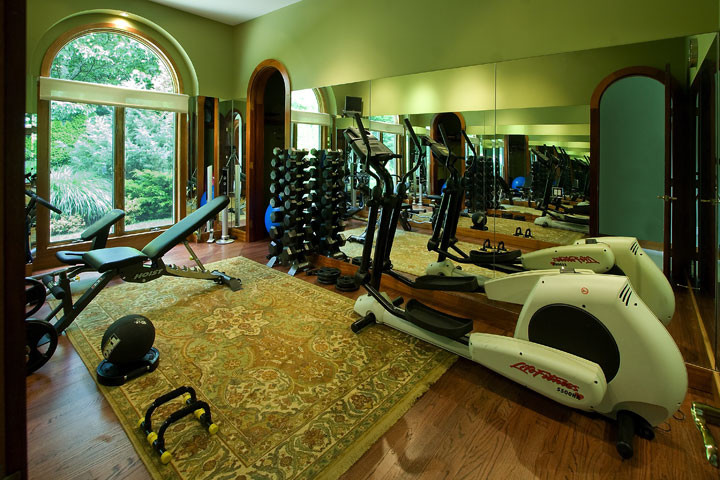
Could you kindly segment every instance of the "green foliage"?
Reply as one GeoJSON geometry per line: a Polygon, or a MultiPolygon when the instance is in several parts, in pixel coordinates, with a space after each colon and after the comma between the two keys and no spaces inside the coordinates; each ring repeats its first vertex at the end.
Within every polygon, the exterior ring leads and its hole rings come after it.
{"type": "Polygon", "coordinates": [[[172,173],[149,170],[137,170],[132,173],[131,178],[127,179],[125,184],[126,194],[126,223],[131,224],[152,220],[172,218],[172,209],[173,177],[172,173]]]}
{"type": "Polygon", "coordinates": [[[125,151],[126,171],[145,170],[149,169],[171,173],[173,169],[175,146],[175,129],[174,114],[170,112],[134,109],[126,109],[126,134],[125,151]]]}
{"type": "Polygon", "coordinates": [[[72,80],[150,90],[172,91],[172,82],[167,68],[155,53],[138,41],[128,36],[112,32],[97,32],[84,35],[71,41],[58,52],[51,66],[51,77],[72,80]]]}
{"type": "Polygon", "coordinates": [[[35,173],[37,170],[37,161],[36,134],[25,135],[25,173],[35,173]]]}
{"type": "Polygon", "coordinates": [[[58,215],[52,212],[51,217],[51,236],[71,234],[81,232],[86,228],[86,224],[81,215],[58,215]]]}
{"type": "Polygon", "coordinates": [[[53,118],[51,124],[51,162],[53,166],[61,166],[70,164],[71,151],[79,136],[83,134],[85,130],[85,118],[79,115],[75,115],[64,120],[65,121],[53,118]]]}
{"type": "MultiPolygon", "coordinates": [[[[51,107],[51,200],[63,210],[62,218],[52,217],[52,234],[77,232],[78,217],[87,226],[109,210],[113,205],[114,151],[114,107],[53,101],[51,107]]],[[[173,201],[173,172],[175,149],[175,113],[125,108],[125,122],[126,224],[133,224],[146,221],[171,218],[173,201]]],[[[63,47],[54,60],[51,69],[51,77],[139,89],[172,92],[174,88],[168,68],[153,51],[140,42],[128,36],[112,32],[95,32],[76,38],[63,47]]]]}
{"type": "Polygon", "coordinates": [[[70,153],[72,164],[75,168],[93,172],[97,176],[108,179],[113,178],[113,121],[111,116],[107,115],[99,116],[95,115],[87,118],[84,125],[84,131],[76,140],[70,153]]]}
{"type": "Polygon", "coordinates": [[[91,172],[75,169],[69,166],[63,166],[51,171],[50,185],[51,189],[50,201],[60,209],[65,217],[76,215],[80,216],[87,226],[95,221],[112,208],[112,184],[107,180],[96,176],[91,172]]]}
{"type": "Polygon", "coordinates": [[[374,115],[376,116],[371,116],[368,118],[372,121],[387,123],[397,123],[397,117],[393,115],[374,115]]]}
{"type": "Polygon", "coordinates": [[[319,110],[318,100],[313,89],[305,89],[291,92],[291,109],[298,111],[305,111],[318,112],[319,110]]]}

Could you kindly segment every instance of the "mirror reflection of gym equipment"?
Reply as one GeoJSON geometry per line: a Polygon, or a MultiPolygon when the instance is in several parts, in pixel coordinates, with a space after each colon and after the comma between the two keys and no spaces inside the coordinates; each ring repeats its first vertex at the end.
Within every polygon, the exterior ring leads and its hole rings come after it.
{"type": "MultiPolygon", "coordinates": [[[[20,478],[122,475],[178,478],[260,476],[292,478],[590,476],[600,471],[617,478],[715,478],[720,397],[717,260],[718,254],[718,6],[649,2],[564,8],[565,22],[551,6],[506,5],[532,21],[523,26],[487,2],[437,10],[436,5],[370,2],[347,23],[351,5],[323,0],[295,2],[252,18],[240,16],[242,4],[209,14],[215,0],[186,11],[162,1],[131,2],[120,11],[89,10],[77,0],[50,6],[48,0],[22,2],[26,18],[5,22],[23,54],[9,61],[4,76],[26,102],[3,116],[8,159],[23,155],[13,124],[25,114],[25,270],[26,322],[8,322],[4,376],[28,397],[5,400],[21,421],[6,425],[27,434],[0,473],[22,472],[20,478]],[[108,455],[97,456],[97,438],[106,439],[108,455]],[[427,36],[439,23],[453,26],[439,36],[427,36]],[[390,30],[404,48],[387,48],[390,30]],[[476,42],[480,17],[484,41],[476,42]]],[[[8,161],[1,173],[9,200],[19,175],[8,161]]],[[[3,226],[4,258],[14,262],[13,238],[3,226]]],[[[9,299],[22,295],[7,281],[9,299]]]]}

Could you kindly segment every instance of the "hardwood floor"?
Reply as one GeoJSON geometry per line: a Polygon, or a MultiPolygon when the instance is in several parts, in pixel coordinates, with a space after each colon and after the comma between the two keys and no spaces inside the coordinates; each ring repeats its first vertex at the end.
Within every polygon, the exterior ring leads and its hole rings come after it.
{"type": "MultiPolygon", "coordinates": [[[[691,391],[682,407],[683,420],[670,419],[670,432],[656,430],[657,438],[652,442],[636,439],[634,459],[623,462],[617,454],[612,439],[615,434],[615,426],[602,418],[568,409],[467,360],[459,359],[453,367],[421,397],[413,407],[361,457],[342,478],[348,479],[373,478],[659,478],[685,479],[718,478],[718,471],[705,461],[700,435],[691,419],[689,409],[692,401],[719,403],[701,392],[691,391]]],[[[29,470],[30,478],[77,479],[93,478],[146,479],[149,475],[127,438],[110,407],[98,390],[90,373],[66,338],[62,336],[56,353],[47,365],[27,381],[29,470]]],[[[241,255],[265,263],[267,242],[235,243],[229,245],[197,244],[193,247],[203,263],[241,255]]],[[[173,248],[166,259],[169,263],[190,264],[184,246],[173,248]]],[[[692,308],[679,291],[678,310],[692,308]]],[[[315,278],[299,274],[299,278],[315,283],[315,278]]],[[[720,438],[720,429],[715,429],[716,438],[720,438]]],[[[362,292],[347,295],[354,298],[362,292]]]]}

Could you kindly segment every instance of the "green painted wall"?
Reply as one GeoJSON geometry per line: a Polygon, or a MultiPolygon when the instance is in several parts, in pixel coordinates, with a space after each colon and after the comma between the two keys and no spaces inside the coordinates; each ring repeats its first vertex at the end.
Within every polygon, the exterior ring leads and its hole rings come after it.
{"type": "Polygon", "coordinates": [[[663,70],[668,63],[673,75],[681,84],[685,84],[685,38],[673,39],[582,51],[503,62],[497,64],[497,109],[581,105],[588,105],[594,90],[600,81],[608,75],[620,69],[631,66],[648,66],[663,70]]]}
{"type": "Polygon", "coordinates": [[[249,78],[257,64],[266,58],[276,58],[288,68],[294,89],[314,87],[514,59],[676,37],[717,30],[720,15],[718,0],[695,0],[692,5],[674,0],[608,0],[601,2],[580,2],[573,0],[554,0],[550,2],[523,0],[445,1],[440,6],[436,0],[367,0],[361,3],[347,0],[305,0],[240,25],[233,32],[235,51],[235,98],[245,98],[249,78]]]}
{"type": "Polygon", "coordinates": [[[698,48],[697,47],[698,53],[697,66],[693,67],[688,66],[688,84],[692,84],[697,74],[699,68],[705,60],[707,58],[717,61],[717,53],[714,49],[711,53],[711,47],[718,33],[709,33],[705,34],[697,35],[686,38],[685,47],[685,51],[689,52],[690,39],[694,39],[697,40],[698,48]]]}
{"type": "Polygon", "coordinates": [[[124,19],[129,25],[149,34],[163,46],[178,64],[188,94],[232,98],[235,83],[232,76],[233,27],[144,0],[108,0],[101,2],[90,0],[27,0],[27,27],[28,111],[35,111],[36,81],[43,56],[48,48],[60,34],[75,26],[107,20],[121,13],[128,13],[124,19]]]}
{"type": "Polygon", "coordinates": [[[663,202],[656,197],[664,193],[665,137],[665,88],[661,83],[647,77],[627,77],[612,84],[604,93],[600,105],[599,215],[599,230],[602,234],[634,236],[641,240],[663,242],[663,202]]]}

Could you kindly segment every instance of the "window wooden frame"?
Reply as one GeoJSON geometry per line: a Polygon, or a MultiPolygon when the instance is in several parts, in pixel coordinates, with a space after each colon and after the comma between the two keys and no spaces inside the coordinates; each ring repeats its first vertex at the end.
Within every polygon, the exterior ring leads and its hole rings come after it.
{"type": "MultiPolygon", "coordinates": [[[[108,22],[80,26],[67,31],[56,39],[46,51],[42,61],[39,76],[50,76],[52,63],[61,49],[73,40],[91,33],[114,33],[128,37],[141,43],[155,54],[168,67],[176,93],[183,93],[184,86],[176,64],[159,43],[146,34],[131,27],[120,28],[116,23],[108,22]]],[[[174,222],[179,220],[186,215],[186,191],[188,151],[188,139],[187,132],[188,114],[175,113],[175,141],[173,195],[174,206],[173,210],[174,222]]],[[[50,198],[50,140],[51,136],[50,101],[40,99],[38,88],[37,129],[37,175],[36,190],[38,195],[44,198],[50,198]]],[[[33,269],[38,270],[59,265],[54,254],[60,250],[87,250],[90,242],[50,242],[50,215],[48,209],[37,209],[36,246],[37,255],[33,263],[33,269]]],[[[114,107],[113,145],[114,179],[114,189],[113,200],[114,208],[124,208],[124,150],[125,136],[125,107],[114,107]]],[[[115,225],[114,231],[108,240],[108,246],[123,245],[141,247],[162,232],[165,227],[139,230],[125,231],[124,218],[115,225]]]]}

